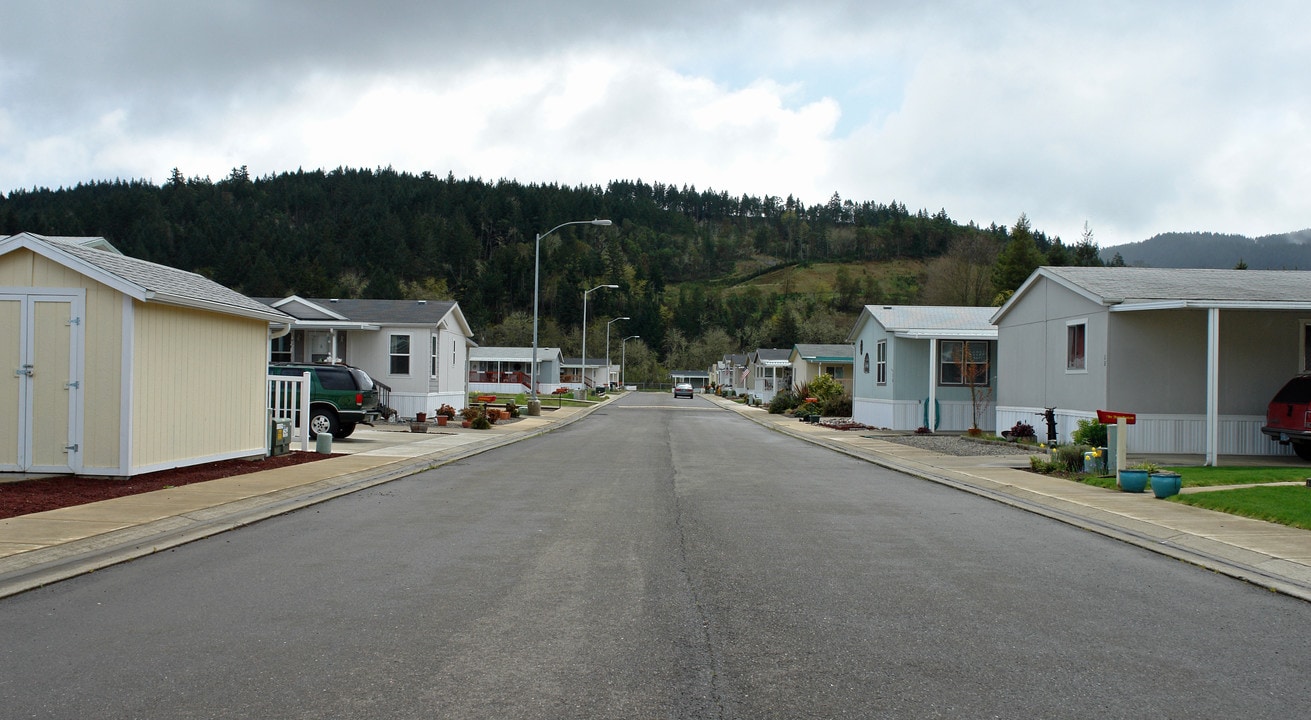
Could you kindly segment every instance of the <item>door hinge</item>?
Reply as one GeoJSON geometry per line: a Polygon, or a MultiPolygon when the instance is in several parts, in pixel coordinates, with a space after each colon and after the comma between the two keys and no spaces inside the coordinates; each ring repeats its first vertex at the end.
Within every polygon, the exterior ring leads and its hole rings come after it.
{"type": "Polygon", "coordinates": [[[33,376],[33,364],[24,364],[15,370],[15,375],[20,377],[24,376],[31,377],[33,376]]]}
{"type": "Polygon", "coordinates": [[[70,381],[64,384],[66,388],[76,389],[80,389],[80,381],[70,381]]]}
{"type": "Polygon", "coordinates": [[[80,317],[71,317],[65,325],[73,326],[80,325],[81,319],[80,317]]]}
{"type": "Polygon", "coordinates": [[[79,448],[79,444],[73,444],[64,447],[64,452],[77,452],[79,448]]]}

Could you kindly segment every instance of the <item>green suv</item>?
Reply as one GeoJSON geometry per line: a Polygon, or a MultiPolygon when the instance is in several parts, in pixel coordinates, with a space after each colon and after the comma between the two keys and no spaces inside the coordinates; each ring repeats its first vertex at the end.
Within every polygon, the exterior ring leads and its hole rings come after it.
{"type": "Polygon", "coordinates": [[[353,366],[303,363],[274,363],[269,365],[269,374],[298,377],[307,371],[311,377],[310,415],[308,429],[311,440],[321,433],[327,433],[336,438],[345,438],[353,433],[358,423],[370,424],[379,417],[379,395],[374,383],[367,373],[353,366]]]}

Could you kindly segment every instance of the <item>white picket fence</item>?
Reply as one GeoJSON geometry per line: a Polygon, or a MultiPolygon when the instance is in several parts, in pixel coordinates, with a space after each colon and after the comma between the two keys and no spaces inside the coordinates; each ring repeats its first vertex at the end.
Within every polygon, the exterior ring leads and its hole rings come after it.
{"type": "Polygon", "coordinates": [[[299,440],[301,452],[309,452],[309,435],[306,428],[310,415],[310,405],[311,383],[310,374],[306,372],[300,376],[272,375],[267,376],[269,387],[269,419],[289,419],[292,424],[292,441],[299,440]]]}

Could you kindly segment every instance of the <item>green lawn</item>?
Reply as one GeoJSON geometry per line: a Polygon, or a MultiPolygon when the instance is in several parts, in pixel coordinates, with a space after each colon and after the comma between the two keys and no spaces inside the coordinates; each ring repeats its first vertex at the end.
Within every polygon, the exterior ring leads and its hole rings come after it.
{"type": "Polygon", "coordinates": [[[1304,486],[1278,486],[1222,490],[1175,496],[1171,500],[1199,507],[1299,528],[1311,530],[1311,489],[1304,486]]]}
{"type": "MultiPolygon", "coordinates": [[[[1161,469],[1180,473],[1183,487],[1207,487],[1269,483],[1296,481],[1302,481],[1311,476],[1311,468],[1287,467],[1165,467],[1161,469]]],[[[1109,489],[1116,489],[1115,478],[1081,475],[1076,479],[1086,484],[1109,489]]]]}
{"type": "Polygon", "coordinates": [[[1311,467],[1284,467],[1171,467],[1166,469],[1179,473],[1182,478],[1184,487],[1202,487],[1253,484],[1279,482],[1302,481],[1311,476],[1311,467]]]}

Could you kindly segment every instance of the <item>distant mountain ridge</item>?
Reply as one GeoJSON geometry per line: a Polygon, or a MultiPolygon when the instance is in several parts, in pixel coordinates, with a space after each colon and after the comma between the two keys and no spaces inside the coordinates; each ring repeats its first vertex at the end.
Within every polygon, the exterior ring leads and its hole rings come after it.
{"type": "Polygon", "coordinates": [[[1202,232],[1160,234],[1140,242],[1104,248],[1100,252],[1103,261],[1109,263],[1117,252],[1127,265],[1166,268],[1234,268],[1241,262],[1251,269],[1290,270],[1311,270],[1311,228],[1304,230],[1255,238],[1239,235],[1202,232]]]}

